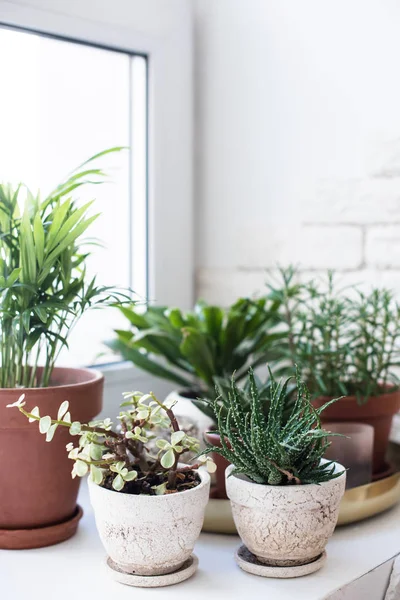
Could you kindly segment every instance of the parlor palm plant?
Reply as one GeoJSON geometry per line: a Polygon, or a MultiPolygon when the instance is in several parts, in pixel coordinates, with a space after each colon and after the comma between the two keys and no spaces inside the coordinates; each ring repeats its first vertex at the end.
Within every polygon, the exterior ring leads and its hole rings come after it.
{"type": "Polygon", "coordinates": [[[91,307],[110,305],[118,300],[122,302],[128,298],[108,287],[97,285],[95,277],[87,281],[85,263],[90,253],[82,236],[99,215],[87,216],[92,202],[79,206],[74,195],[78,189],[88,183],[100,183],[104,176],[103,170],[91,166],[93,161],[108,153],[120,149],[112,148],[93,157],[82,165],[43,200],[38,192],[35,196],[24,186],[0,185],[0,354],[1,358],[0,387],[5,388],[48,386],[56,360],[62,347],[67,345],[68,334],[85,310],[91,307]],[[38,372],[39,361],[44,367],[38,372]]]}
{"type": "Polygon", "coordinates": [[[76,502],[78,483],[70,481],[68,460],[65,455],[65,432],[57,431],[54,440],[53,453],[44,453],[41,439],[17,416],[9,415],[6,406],[13,403],[21,393],[21,388],[27,389],[27,403],[34,401],[41,411],[52,414],[67,397],[77,419],[89,420],[101,411],[103,375],[95,370],[55,367],[60,350],[68,345],[68,336],[80,316],[90,307],[101,307],[128,300],[128,295],[97,284],[95,278],[87,280],[85,264],[90,253],[82,237],[98,215],[88,216],[92,202],[79,206],[76,194],[85,184],[102,182],[105,174],[92,162],[119,148],[114,148],[98,154],[82,165],[48,195],[42,198],[21,185],[15,188],[6,184],[0,186],[0,454],[4,459],[0,475],[0,488],[2,492],[0,519],[0,548],[28,548],[59,542],[71,536],[76,530],[79,518],[76,502]]]}

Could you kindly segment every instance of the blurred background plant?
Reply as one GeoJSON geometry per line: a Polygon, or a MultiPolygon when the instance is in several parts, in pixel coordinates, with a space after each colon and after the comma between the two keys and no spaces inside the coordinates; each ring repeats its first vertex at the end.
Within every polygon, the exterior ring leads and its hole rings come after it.
{"type": "Polygon", "coordinates": [[[292,368],[297,364],[313,396],[342,396],[355,395],[360,403],[367,401],[369,397],[398,389],[399,381],[395,368],[399,366],[400,316],[399,306],[390,290],[376,288],[367,294],[355,286],[344,288],[338,286],[333,272],[328,272],[325,279],[299,283],[297,271],[292,267],[280,270],[279,282],[268,282],[270,300],[280,305],[281,326],[286,330],[286,340],[280,346],[282,364],[292,368]]]}
{"type": "Polygon", "coordinates": [[[111,148],[94,156],[84,163],[45,198],[41,199],[39,191],[35,196],[22,184],[15,188],[7,184],[0,185],[0,351],[1,355],[0,386],[4,388],[48,386],[55,362],[62,347],[66,346],[69,333],[85,310],[131,300],[127,295],[107,287],[97,285],[95,277],[87,282],[85,262],[90,253],[82,236],[99,215],[87,216],[92,201],[80,207],[73,195],[83,185],[104,182],[105,172],[92,166],[93,161],[109,153],[121,150],[121,148],[111,148]],[[44,367],[38,370],[39,363],[44,367]]]}
{"type": "MultiPolygon", "coordinates": [[[[130,328],[125,330],[116,330],[116,338],[106,344],[125,359],[131,361],[140,368],[156,376],[171,381],[185,389],[188,396],[194,399],[214,396],[216,383],[231,377],[234,371],[238,382],[244,378],[250,366],[254,368],[274,360],[277,355],[277,346],[285,333],[276,330],[279,303],[265,298],[257,300],[242,298],[226,309],[199,301],[192,311],[184,312],[176,308],[148,306],[144,312],[137,306],[119,308],[130,323],[130,328]]],[[[198,405],[206,414],[210,414],[210,408],[204,403],[198,401],[198,405]]]]}

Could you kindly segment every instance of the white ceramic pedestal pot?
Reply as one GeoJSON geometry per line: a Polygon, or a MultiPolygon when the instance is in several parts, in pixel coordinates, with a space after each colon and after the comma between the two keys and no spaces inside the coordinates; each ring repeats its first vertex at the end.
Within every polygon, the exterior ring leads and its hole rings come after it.
{"type": "MultiPolygon", "coordinates": [[[[346,473],[337,478],[320,484],[277,486],[256,484],[243,475],[230,475],[234,467],[232,465],[226,469],[226,482],[227,494],[231,502],[234,520],[239,534],[247,548],[255,555],[260,562],[273,566],[299,566],[313,561],[322,553],[335,528],[337,522],[340,502],[345,490],[346,473]]],[[[336,470],[340,472],[345,469],[336,462],[336,470]]]]}
{"type": "Polygon", "coordinates": [[[125,572],[140,575],[161,575],[177,571],[191,554],[202,527],[205,509],[209,497],[210,475],[202,469],[198,472],[201,480],[198,486],[185,491],[159,496],[133,495],[106,489],[89,481],[90,500],[94,510],[97,528],[102,542],[110,558],[125,572]]]}

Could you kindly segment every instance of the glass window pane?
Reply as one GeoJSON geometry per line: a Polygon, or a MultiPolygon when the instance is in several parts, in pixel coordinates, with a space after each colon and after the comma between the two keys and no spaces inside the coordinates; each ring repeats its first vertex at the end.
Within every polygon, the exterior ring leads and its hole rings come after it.
{"type": "MultiPolygon", "coordinates": [[[[3,92],[0,96],[0,181],[24,182],[32,189],[40,188],[44,194],[51,189],[68,173],[89,157],[104,149],[115,146],[130,146],[130,150],[105,156],[100,164],[109,175],[109,181],[104,185],[91,186],[79,193],[81,203],[96,198],[92,211],[102,215],[89,230],[90,237],[99,239],[104,247],[95,248],[88,265],[89,275],[96,274],[100,284],[134,288],[141,296],[146,296],[147,282],[147,69],[145,58],[124,53],[4,28],[0,28],[0,56],[8,58],[0,62],[0,74],[3,92]]],[[[112,335],[112,329],[123,323],[115,309],[86,313],[70,337],[70,352],[63,352],[59,364],[90,364],[109,361],[110,356],[96,357],[104,348],[101,342],[112,335]]]]}

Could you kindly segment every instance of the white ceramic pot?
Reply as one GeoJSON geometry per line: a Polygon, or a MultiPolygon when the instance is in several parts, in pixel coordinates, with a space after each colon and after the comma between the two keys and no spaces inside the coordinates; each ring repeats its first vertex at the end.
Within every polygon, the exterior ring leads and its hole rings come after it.
{"type": "Polygon", "coordinates": [[[189,434],[196,438],[200,441],[201,449],[205,449],[205,444],[203,440],[203,432],[211,429],[214,424],[213,420],[204,414],[200,409],[196,407],[188,397],[183,396],[180,392],[175,390],[168,395],[166,400],[171,401],[171,400],[177,402],[173,409],[182,429],[186,429],[185,424],[189,423],[193,425],[193,431],[189,434]],[[180,417],[184,419],[184,423],[180,419],[180,417]]]}
{"type": "MultiPolygon", "coordinates": [[[[338,517],[340,501],[345,491],[346,473],[337,478],[320,484],[277,486],[256,484],[243,475],[230,475],[234,467],[230,465],[226,471],[226,482],[227,494],[231,502],[234,520],[239,534],[247,548],[263,563],[273,566],[299,566],[313,561],[322,553],[335,528],[338,517]]],[[[336,462],[336,471],[344,471],[343,467],[336,462]]]]}
{"type": "Polygon", "coordinates": [[[209,497],[210,477],[206,470],[200,469],[199,474],[201,481],[197,487],[177,493],[158,496],[134,495],[105,489],[89,481],[90,500],[94,510],[97,528],[102,542],[110,558],[123,571],[138,575],[160,575],[177,571],[190,556],[202,527],[205,509],[209,497]]]}

